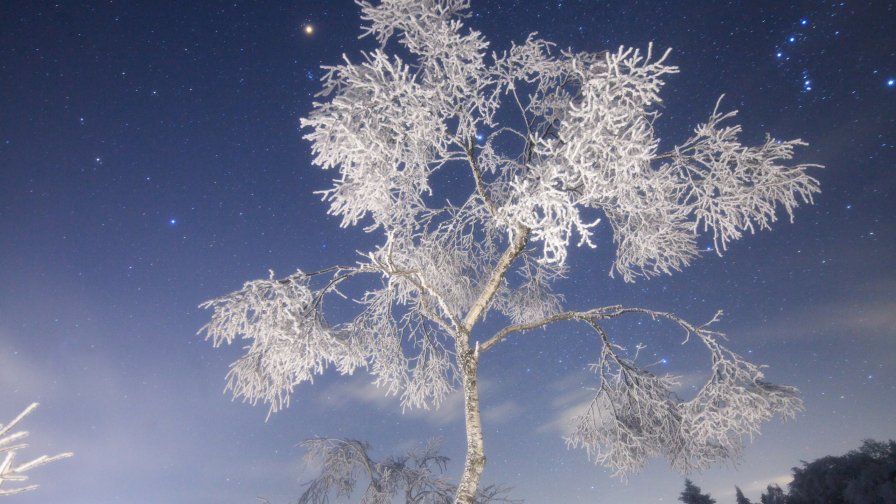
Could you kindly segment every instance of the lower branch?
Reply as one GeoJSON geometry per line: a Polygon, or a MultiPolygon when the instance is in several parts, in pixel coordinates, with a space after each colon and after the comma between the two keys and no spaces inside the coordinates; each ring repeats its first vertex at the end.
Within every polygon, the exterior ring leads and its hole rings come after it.
{"type": "Polygon", "coordinates": [[[600,385],[586,411],[574,419],[574,431],[567,439],[568,446],[585,449],[590,459],[615,471],[615,475],[623,477],[642,468],[650,458],[665,457],[677,469],[684,473],[708,468],[711,464],[740,459],[744,441],[758,434],[760,425],[774,416],[791,419],[803,406],[796,388],[767,383],[760,366],[751,363],[720,344],[722,334],[708,328],[720,318],[720,311],[706,324],[694,325],[671,313],[639,308],[612,306],[592,310],[562,312],[538,321],[508,326],[478,346],[481,353],[488,350],[513,333],[539,328],[561,320],[578,320],[591,326],[600,337],[603,348],[598,362],[589,367],[599,375],[600,385]],[[611,341],[598,321],[616,317],[628,313],[637,313],[673,322],[685,332],[685,343],[693,335],[710,351],[711,365],[707,380],[692,399],[684,401],[675,393],[680,384],[679,378],[670,374],[659,375],[635,363],[641,345],[635,349],[634,356],[624,357],[616,352],[624,349],[611,341]]]}
{"type": "Polygon", "coordinates": [[[511,334],[541,328],[553,323],[561,321],[576,320],[584,321],[609,319],[630,313],[638,313],[647,315],[654,319],[663,318],[674,322],[686,331],[685,343],[690,335],[700,332],[708,333],[718,337],[722,334],[705,330],[707,326],[718,321],[722,313],[720,310],[711,320],[699,326],[694,326],[673,313],[657,311],[638,307],[624,307],[620,305],[614,305],[585,311],[570,311],[562,312],[540,320],[507,326],[501,330],[492,337],[479,345],[480,353],[487,351],[502,341],[511,334]]]}

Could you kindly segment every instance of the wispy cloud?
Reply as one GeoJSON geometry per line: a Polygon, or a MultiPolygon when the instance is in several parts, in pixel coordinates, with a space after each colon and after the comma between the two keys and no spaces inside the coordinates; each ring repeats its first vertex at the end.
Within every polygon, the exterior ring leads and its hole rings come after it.
{"type": "Polygon", "coordinates": [[[585,372],[573,374],[560,379],[549,385],[549,389],[553,391],[553,397],[550,403],[552,414],[548,419],[535,429],[539,432],[551,433],[562,436],[567,436],[573,431],[572,419],[585,412],[595,394],[592,387],[583,385],[583,383],[593,383],[584,379],[585,372]]]}
{"type": "Polygon", "coordinates": [[[818,305],[809,305],[789,312],[769,321],[760,328],[748,328],[730,330],[730,335],[734,340],[759,341],[771,339],[779,340],[783,338],[790,342],[809,340],[817,341],[821,338],[828,340],[854,341],[858,338],[868,342],[888,340],[893,334],[896,327],[896,300],[886,299],[875,299],[863,302],[857,299],[849,302],[834,302],[818,305]]]}
{"type": "Polygon", "coordinates": [[[370,377],[364,374],[355,376],[343,378],[321,390],[317,397],[324,407],[337,410],[356,409],[359,404],[375,409],[380,413],[390,415],[403,415],[408,418],[421,420],[435,426],[443,426],[463,420],[463,396],[459,390],[455,390],[447,395],[438,408],[423,409],[419,408],[408,408],[402,413],[400,396],[388,393],[385,387],[378,387],[372,383],[370,377]]]}
{"type": "MultiPolygon", "coordinates": [[[[369,376],[359,375],[340,379],[321,390],[317,397],[325,408],[340,410],[355,409],[360,405],[375,409],[379,414],[394,415],[401,415],[406,418],[423,421],[435,427],[443,427],[456,423],[461,424],[464,420],[464,411],[463,396],[460,389],[456,389],[446,396],[438,408],[407,408],[402,413],[400,396],[388,394],[387,389],[373,384],[369,376]]],[[[508,395],[502,393],[492,380],[479,379],[482,418],[490,424],[503,424],[510,421],[525,409],[518,401],[504,398],[508,395]]]]}
{"type": "Polygon", "coordinates": [[[519,415],[524,411],[524,407],[518,401],[508,399],[492,406],[487,406],[483,407],[482,417],[484,421],[490,424],[504,424],[510,421],[519,415]]]}

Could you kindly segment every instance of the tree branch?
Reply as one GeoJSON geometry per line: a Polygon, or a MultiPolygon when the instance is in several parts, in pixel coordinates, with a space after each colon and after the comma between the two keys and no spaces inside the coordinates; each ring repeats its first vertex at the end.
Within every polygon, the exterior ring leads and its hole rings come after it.
{"type": "Polygon", "coordinates": [[[493,202],[486,192],[482,177],[481,171],[471,145],[466,148],[467,161],[468,159],[475,180],[476,190],[487,206],[492,216],[497,216],[497,209],[493,202]]]}
{"type": "MultiPolygon", "coordinates": [[[[25,418],[38,407],[38,403],[32,403],[25,410],[6,425],[0,424],[0,453],[5,452],[5,456],[0,460],[0,486],[5,482],[23,482],[28,480],[27,471],[61,459],[72,457],[73,453],[69,452],[58,454],[53,456],[43,455],[27,462],[15,466],[14,462],[19,450],[26,448],[27,444],[21,444],[12,445],[11,443],[29,436],[27,431],[9,432],[14,428],[25,418]]],[[[0,496],[14,495],[36,489],[39,485],[29,485],[16,488],[0,489],[0,496]]]]}
{"type": "Polygon", "coordinates": [[[462,329],[467,336],[477,321],[489,304],[497,291],[507,271],[516,258],[523,250],[528,240],[530,230],[523,226],[517,226],[515,230],[515,235],[513,241],[507,248],[495,267],[487,283],[476,300],[473,304],[463,322],[462,329]]]}
{"type": "MultiPolygon", "coordinates": [[[[699,326],[694,326],[673,313],[657,311],[638,307],[624,307],[620,305],[614,305],[585,311],[569,311],[556,314],[540,320],[526,323],[509,325],[502,329],[492,337],[479,345],[480,352],[485,352],[499,343],[512,333],[537,329],[556,322],[568,320],[579,320],[589,322],[595,320],[614,318],[629,313],[638,313],[647,315],[654,319],[663,318],[674,322],[686,331],[685,343],[691,334],[701,332],[706,333],[705,328],[719,320],[722,312],[718,311],[712,319],[706,323],[699,326]]],[[[711,332],[712,335],[721,336],[721,333],[711,332]]]]}

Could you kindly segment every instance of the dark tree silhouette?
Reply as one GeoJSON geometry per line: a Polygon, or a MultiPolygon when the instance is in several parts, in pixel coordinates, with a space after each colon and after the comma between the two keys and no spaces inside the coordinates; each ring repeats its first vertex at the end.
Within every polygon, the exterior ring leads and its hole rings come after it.
{"type": "Polygon", "coordinates": [[[787,504],[787,498],[783,490],[776,484],[773,485],[768,485],[766,493],[762,494],[760,502],[763,504],[787,504]]]}
{"type": "Polygon", "coordinates": [[[822,502],[830,504],[883,504],[896,502],[896,441],[880,442],[866,439],[860,448],[841,456],[827,456],[809,463],[803,462],[803,467],[793,468],[794,478],[789,487],[788,504],[806,504],[822,502]]]}
{"type": "Polygon", "coordinates": [[[736,486],[736,504],[752,504],[750,500],[744,496],[744,495],[740,488],[736,486]]]}
{"type": "Polygon", "coordinates": [[[686,504],[714,504],[717,502],[708,494],[703,494],[700,488],[693,483],[690,479],[685,479],[685,488],[678,500],[686,504]]]}

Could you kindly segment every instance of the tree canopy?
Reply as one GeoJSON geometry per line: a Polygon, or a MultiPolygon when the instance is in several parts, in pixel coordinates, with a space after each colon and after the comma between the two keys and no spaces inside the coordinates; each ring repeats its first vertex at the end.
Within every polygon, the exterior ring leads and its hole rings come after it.
{"type": "Polygon", "coordinates": [[[740,456],[743,437],[757,434],[760,424],[775,415],[790,417],[802,406],[794,388],[766,383],[761,368],[723,345],[714,319],[695,325],[672,313],[621,306],[567,308],[554,283],[568,273],[567,258],[571,243],[594,247],[596,226],[607,225],[617,252],[609,273],[629,282],[683,269],[698,257],[697,236],[708,234],[719,254],[746,232],[769,228],[781,211],[791,217],[800,202],[811,202],[819,183],[806,172],[812,165],[792,163],[793,152],[803,141],[768,138],[757,147],[741,144],[734,112],[723,112],[720,99],[690,138],[664,151],[655,127],[664,79],[679,71],[667,62],[669,52],[628,48],[596,53],[560,50],[534,33],[503,51],[490,50],[484,35],[464,25],[469,0],[385,0],[375,4],[360,0],[362,33],[378,41],[379,47],[324,69],[323,88],[303,124],[317,166],[334,172],[333,186],[318,193],[344,226],[360,225],[382,239],[373,249],[360,251],[355,264],[247,282],[240,290],[201,305],[214,311],[205,332],[215,346],[246,340],[246,352],[230,369],[227,386],[237,398],[268,404],[272,414],[288,405],[293,388],[332,367],[344,375],[363,367],[386,393],[398,395],[404,408],[436,408],[457,385],[463,389],[468,452],[457,501],[472,502],[485,463],[477,381],[478,360],[510,336],[566,319],[590,326],[602,347],[592,367],[599,380],[593,400],[566,442],[622,476],[640,468],[652,457],[665,456],[676,469],[686,471],[740,456]],[[637,360],[638,351],[617,345],[603,327],[606,320],[623,316],[641,316],[666,322],[709,350],[712,372],[694,399],[683,400],[674,393],[678,377],[653,373],[637,360]],[[359,288],[354,319],[331,322],[324,301],[351,283],[359,288]],[[488,314],[508,324],[494,335],[480,335],[475,326],[488,314]],[[450,189],[433,182],[443,172],[455,177],[450,189]]]}

